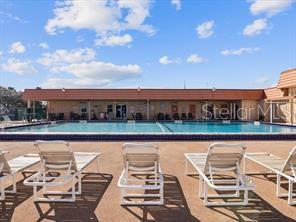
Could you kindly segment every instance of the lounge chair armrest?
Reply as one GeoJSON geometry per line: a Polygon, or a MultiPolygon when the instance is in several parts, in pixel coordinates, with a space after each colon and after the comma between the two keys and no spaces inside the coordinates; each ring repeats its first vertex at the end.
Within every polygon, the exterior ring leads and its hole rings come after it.
{"type": "Polygon", "coordinates": [[[39,154],[30,153],[28,154],[22,155],[25,157],[39,157],[39,154]]]}
{"type": "MultiPolygon", "coordinates": [[[[37,183],[40,183],[41,184],[40,182],[37,182],[33,180],[41,176],[41,172],[38,172],[34,174],[27,178],[23,181],[23,184],[27,186],[33,186],[37,183]]],[[[43,186],[45,184],[43,183],[42,183],[43,186]]]]}
{"type": "Polygon", "coordinates": [[[24,180],[23,184],[27,186],[60,186],[65,184],[69,182],[74,176],[75,175],[68,175],[63,177],[64,180],[60,182],[54,181],[54,177],[45,177],[46,181],[42,181],[39,179],[43,179],[42,174],[41,172],[38,172],[29,177],[24,180]]]}
{"type": "Polygon", "coordinates": [[[249,156],[256,156],[254,155],[258,156],[263,155],[268,155],[268,156],[272,155],[272,154],[265,152],[255,152],[251,153],[247,152],[249,153],[245,153],[245,156],[251,155],[249,156]]]}
{"type": "Polygon", "coordinates": [[[95,155],[100,156],[101,154],[101,152],[74,152],[74,154],[84,156],[90,156],[95,155]]]}
{"type": "Polygon", "coordinates": [[[198,156],[205,156],[208,154],[206,153],[184,153],[185,158],[186,157],[191,155],[198,156]]]}

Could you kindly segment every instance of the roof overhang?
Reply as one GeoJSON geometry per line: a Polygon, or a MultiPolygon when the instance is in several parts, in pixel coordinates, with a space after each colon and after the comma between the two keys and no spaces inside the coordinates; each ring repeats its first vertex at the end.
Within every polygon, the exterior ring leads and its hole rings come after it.
{"type": "Polygon", "coordinates": [[[82,101],[86,100],[112,100],[121,101],[126,100],[130,101],[149,100],[168,100],[172,101],[189,100],[238,100],[260,100],[265,99],[264,90],[260,89],[191,89],[25,89],[23,95],[23,99],[27,100],[44,101],[71,101],[78,100],[82,101]]]}

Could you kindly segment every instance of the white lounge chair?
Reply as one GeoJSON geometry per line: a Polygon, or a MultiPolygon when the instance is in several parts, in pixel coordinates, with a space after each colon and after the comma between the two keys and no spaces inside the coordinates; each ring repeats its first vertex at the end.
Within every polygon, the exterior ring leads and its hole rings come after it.
{"type": "Polygon", "coordinates": [[[8,115],[4,115],[0,117],[0,129],[3,128],[12,126],[23,125],[27,122],[24,120],[18,121],[20,120],[16,121],[13,121],[10,119],[8,115]],[[1,120],[2,119],[4,120],[1,120]]]}
{"type": "Polygon", "coordinates": [[[80,195],[82,191],[81,182],[81,174],[87,166],[97,159],[97,168],[96,172],[98,172],[98,165],[99,157],[100,153],[73,152],[68,142],[64,141],[36,141],[35,144],[39,151],[39,155],[41,159],[41,168],[39,172],[26,179],[23,184],[30,186],[33,186],[34,196],[35,201],[56,202],[74,202],[76,199],[76,195],[80,195]],[[52,195],[71,195],[71,198],[61,198],[39,197],[38,198],[37,187],[43,187],[43,194],[52,195]],[[49,187],[56,188],[62,186],[66,186],[67,184],[71,184],[71,191],[50,191],[46,189],[49,187]],[[76,190],[75,186],[78,181],[78,189],[76,190]]]}
{"type": "Polygon", "coordinates": [[[17,157],[11,160],[7,160],[5,156],[5,154],[8,152],[0,151],[0,200],[4,200],[5,198],[5,193],[15,193],[17,192],[16,181],[16,175],[17,173],[25,170],[40,161],[39,155],[37,154],[28,154],[17,157]],[[11,177],[12,181],[12,189],[10,190],[5,189],[4,181],[9,177],[11,177]]]}
{"type": "Polygon", "coordinates": [[[213,143],[209,148],[207,153],[185,153],[186,165],[185,173],[189,176],[188,167],[188,162],[192,165],[199,175],[199,195],[204,201],[204,205],[209,206],[223,206],[248,205],[248,191],[254,189],[255,185],[241,172],[240,167],[246,148],[240,144],[213,143]],[[240,198],[240,191],[244,191],[244,196],[242,201],[233,201],[221,202],[208,201],[209,197],[215,199],[222,198],[240,198]],[[209,189],[212,189],[223,194],[209,194],[209,189]],[[218,179],[217,176],[223,177],[218,179]],[[227,177],[223,176],[227,174],[227,177]]]}
{"type": "Polygon", "coordinates": [[[296,147],[294,147],[289,154],[289,155],[286,160],[282,158],[269,153],[264,152],[252,153],[246,153],[245,155],[245,159],[251,160],[253,162],[269,170],[273,173],[277,175],[276,195],[279,197],[288,197],[288,204],[291,205],[296,205],[296,200],[293,200],[293,197],[296,197],[296,193],[294,192],[293,194],[293,184],[296,183],[296,147]],[[288,193],[282,193],[281,190],[281,180],[282,176],[288,180],[288,193]]]}
{"type": "Polygon", "coordinates": [[[163,182],[164,184],[163,176],[161,171],[159,153],[157,145],[147,144],[127,144],[129,143],[123,145],[124,169],[120,177],[118,182],[118,186],[121,192],[121,205],[163,205],[164,200],[163,197],[163,182]],[[138,200],[130,200],[142,198],[142,201],[138,200]]]}

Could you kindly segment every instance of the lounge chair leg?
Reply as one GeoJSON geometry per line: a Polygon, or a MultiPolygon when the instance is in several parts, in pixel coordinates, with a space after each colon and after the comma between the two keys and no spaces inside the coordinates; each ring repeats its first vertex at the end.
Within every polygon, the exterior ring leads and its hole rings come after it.
{"type": "Polygon", "coordinates": [[[281,191],[280,193],[281,185],[281,175],[279,174],[277,174],[277,179],[276,190],[276,194],[279,198],[281,195],[281,191]]]}
{"type": "Polygon", "coordinates": [[[5,199],[5,195],[4,182],[2,179],[0,182],[0,191],[1,193],[0,200],[4,200],[5,199]]]}
{"type": "Polygon", "coordinates": [[[82,178],[81,173],[79,173],[78,176],[78,193],[77,194],[81,195],[82,191],[82,180],[81,182],[82,178]]]}
{"type": "MultiPolygon", "coordinates": [[[[249,191],[248,190],[244,190],[244,203],[242,204],[247,205],[248,205],[248,193],[249,191]]],[[[238,190],[238,192],[239,192],[239,191],[238,190]]]]}
{"type": "Polygon", "coordinates": [[[243,174],[246,174],[246,158],[244,155],[243,160],[243,174]]]}
{"type": "Polygon", "coordinates": [[[120,199],[121,205],[124,205],[125,201],[124,202],[125,194],[125,189],[123,188],[121,189],[120,190],[120,199]]]}
{"type": "Polygon", "coordinates": [[[43,184],[44,182],[43,190],[43,194],[47,192],[47,188],[45,184],[46,184],[46,176],[44,172],[43,173],[43,184]]]}
{"type": "Polygon", "coordinates": [[[200,198],[204,198],[204,187],[203,182],[204,182],[202,178],[200,176],[199,181],[199,196],[200,198]]]}
{"type": "Polygon", "coordinates": [[[164,195],[163,184],[160,189],[160,205],[163,205],[164,203],[164,195]]]}
{"type": "Polygon", "coordinates": [[[188,175],[188,162],[186,157],[185,160],[185,175],[188,175]]]}
{"type": "Polygon", "coordinates": [[[97,157],[97,163],[96,161],[97,164],[96,169],[96,173],[99,173],[99,157],[97,157]]]}
{"type": "Polygon", "coordinates": [[[293,202],[293,181],[289,180],[288,195],[288,204],[291,205],[295,205],[296,203],[294,200],[293,202]]]}
{"type": "Polygon", "coordinates": [[[73,177],[72,184],[72,201],[74,202],[75,201],[76,193],[75,189],[76,179],[77,178],[73,177]]]}
{"type": "Polygon", "coordinates": [[[37,186],[33,186],[34,200],[37,201],[38,201],[37,188],[37,186]]]}
{"type": "Polygon", "coordinates": [[[208,187],[205,181],[204,181],[203,185],[203,189],[204,193],[203,191],[204,205],[207,206],[208,204],[208,196],[207,198],[208,192],[208,187]]]}
{"type": "Polygon", "coordinates": [[[16,181],[16,175],[15,172],[12,176],[12,180],[13,186],[12,193],[16,193],[17,192],[16,181]]]}

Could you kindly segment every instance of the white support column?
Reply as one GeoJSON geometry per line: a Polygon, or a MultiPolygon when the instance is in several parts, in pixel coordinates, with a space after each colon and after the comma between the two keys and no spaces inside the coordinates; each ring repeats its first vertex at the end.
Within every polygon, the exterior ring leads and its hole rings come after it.
{"type": "Polygon", "coordinates": [[[270,102],[270,123],[274,122],[273,121],[273,104],[271,100],[270,102]]]}
{"type": "Polygon", "coordinates": [[[35,119],[35,112],[36,114],[35,105],[35,101],[33,101],[33,119],[35,119]]]}
{"type": "Polygon", "coordinates": [[[147,120],[150,120],[150,102],[151,101],[147,100],[147,120]]]}
{"type": "Polygon", "coordinates": [[[90,118],[91,120],[90,113],[91,104],[89,99],[88,104],[88,120],[90,120],[90,118]]]}
{"type": "Polygon", "coordinates": [[[49,107],[49,103],[51,102],[47,101],[46,108],[46,119],[49,120],[49,113],[48,111],[49,107]]]}
{"type": "Polygon", "coordinates": [[[205,104],[206,110],[206,120],[208,120],[208,103],[207,99],[205,104]]]}
{"type": "Polygon", "coordinates": [[[290,113],[291,118],[290,121],[292,126],[294,123],[294,99],[291,99],[291,111],[290,109],[291,115],[290,113]]]}
{"type": "Polygon", "coordinates": [[[235,120],[237,116],[236,103],[233,103],[232,106],[232,116],[233,120],[235,120]]]}
{"type": "MultiPolygon", "coordinates": [[[[27,109],[28,109],[32,108],[31,107],[31,102],[29,99],[27,102],[27,109]]],[[[28,110],[27,110],[26,115],[26,121],[27,119],[30,123],[31,119],[29,114],[28,116],[28,110]]]]}
{"type": "Polygon", "coordinates": [[[234,103],[231,102],[229,107],[230,113],[229,112],[230,119],[231,121],[232,117],[232,104],[234,103]]]}

